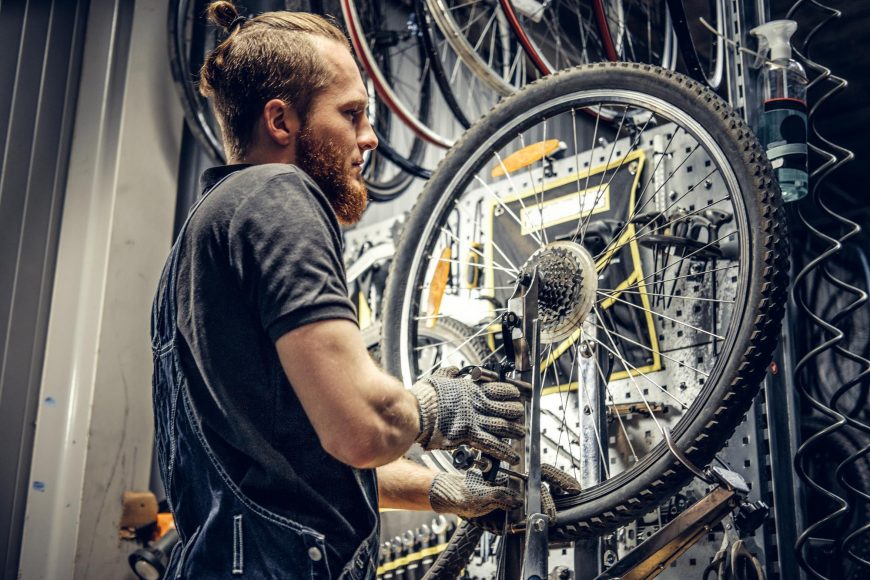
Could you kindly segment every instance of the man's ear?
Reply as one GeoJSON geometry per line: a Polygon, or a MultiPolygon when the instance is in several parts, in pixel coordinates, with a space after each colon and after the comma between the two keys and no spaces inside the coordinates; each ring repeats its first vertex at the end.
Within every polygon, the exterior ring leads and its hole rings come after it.
{"type": "Polygon", "coordinates": [[[301,121],[295,109],[289,104],[279,99],[272,99],[264,105],[262,116],[266,136],[274,143],[283,147],[294,146],[299,131],[301,127],[301,121]]]}

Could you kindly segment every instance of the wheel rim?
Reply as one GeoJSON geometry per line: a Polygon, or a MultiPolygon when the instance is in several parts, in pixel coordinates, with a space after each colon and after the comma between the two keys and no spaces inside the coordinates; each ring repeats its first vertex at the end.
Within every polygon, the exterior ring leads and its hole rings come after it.
{"type": "MultiPolygon", "coordinates": [[[[531,134],[530,127],[536,124],[535,119],[556,119],[573,108],[575,120],[583,115],[576,114],[584,110],[588,112],[596,104],[618,109],[622,107],[628,109],[638,118],[639,109],[644,108],[653,112],[658,119],[668,118],[682,128],[671,132],[675,135],[679,130],[688,139],[694,142],[697,147],[687,158],[699,151],[703,151],[717,173],[710,175],[715,183],[712,189],[723,188],[723,193],[714,197],[714,202],[706,209],[717,209],[725,205],[729,206],[733,218],[730,231],[725,225],[720,231],[719,243],[723,243],[733,237],[737,240],[737,248],[729,250],[736,259],[730,260],[732,266],[717,266],[717,272],[709,272],[709,276],[720,278],[720,287],[713,296],[695,296],[699,302],[717,303],[722,310],[719,315],[723,318],[723,322],[715,325],[713,334],[717,337],[713,348],[716,353],[727,352],[733,344],[740,329],[739,314],[734,306],[726,306],[723,298],[716,298],[727,294],[728,304],[742,304],[746,298],[748,259],[748,238],[746,209],[739,194],[737,179],[723,152],[705,128],[681,110],[661,100],[641,93],[625,91],[584,91],[562,96],[530,109],[518,117],[509,121],[479,145],[475,153],[471,153],[443,190],[443,198],[431,215],[438,216],[455,207],[464,208],[465,198],[469,191],[469,183],[475,182],[479,185],[481,181],[479,169],[494,166],[491,150],[508,151],[507,146],[516,139],[515,135],[531,134]],[[726,269],[730,270],[727,277],[736,279],[736,286],[729,290],[723,290],[726,269]]],[[[402,297],[402,306],[399,322],[400,327],[398,335],[403,344],[399,354],[403,378],[408,382],[417,378],[418,372],[428,370],[418,368],[407,346],[414,341],[415,325],[422,322],[421,314],[427,315],[422,309],[426,302],[423,295],[427,288],[417,288],[419,280],[427,280],[429,275],[424,268],[430,266],[439,254],[438,238],[444,238],[444,233],[435,231],[440,228],[438,217],[428,222],[420,237],[421,249],[416,255],[408,272],[408,279],[414,283],[409,282],[402,297]]],[[[694,374],[694,379],[705,378],[701,385],[689,385],[688,389],[696,392],[693,400],[683,401],[685,407],[676,419],[660,420],[664,425],[672,430],[677,437],[703,405],[723,370],[725,363],[724,357],[711,364],[709,361],[689,362],[679,360],[679,353],[653,347],[658,353],[660,361],[664,366],[664,372],[671,368],[694,374]]],[[[609,492],[623,484],[630,471],[641,468],[661,457],[666,451],[654,434],[649,443],[644,448],[646,453],[638,453],[638,449],[632,449],[633,463],[625,466],[621,473],[615,470],[608,474],[609,478],[606,482],[584,492],[574,503],[579,504],[609,492]]],[[[616,381],[611,379],[608,388],[610,399],[609,404],[616,409],[614,413],[615,419],[612,423],[612,428],[623,433],[626,440],[634,444],[641,435],[630,432],[634,427],[627,427],[620,422],[621,412],[618,408],[621,403],[618,396],[614,396],[616,381]]],[[[496,285],[495,273],[502,267],[510,269],[506,248],[495,248],[485,254],[487,259],[493,262],[493,269],[488,275],[492,276],[494,289],[496,285]]],[[[688,330],[670,310],[674,310],[673,304],[677,295],[670,289],[671,304],[665,309],[656,310],[655,301],[650,309],[669,317],[662,320],[675,325],[676,332],[688,330]]],[[[637,383],[646,380],[641,374],[632,374],[632,369],[624,364],[624,369],[628,374],[621,386],[627,385],[627,390],[636,390],[635,399],[644,391],[637,383]]],[[[649,282],[649,287],[654,285],[655,277],[650,278],[649,272],[653,272],[648,263],[655,252],[653,247],[636,249],[641,256],[638,261],[648,269],[642,271],[649,282]]],[[[678,151],[686,151],[684,141],[674,138],[659,159],[665,160],[668,153],[679,162],[677,144],[681,147],[678,151]]],[[[688,210],[688,199],[682,203],[679,198],[668,209],[686,209],[688,213],[698,212],[698,207],[688,210]]],[[[681,262],[688,264],[694,250],[684,248],[681,262]]],[[[660,411],[653,405],[641,402],[641,413],[644,403],[648,406],[649,415],[654,418],[660,411]]],[[[539,176],[544,176],[543,170],[539,166],[531,170],[530,181],[539,176]]],[[[660,122],[659,129],[653,130],[646,128],[640,132],[649,134],[657,132],[667,135],[667,131],[660,129],[666,125],[660,122]]],[[[647,299],[663,300],[669,296],[656,297],[651,295],[660,293],[647,289],[647,299]]],[[[650,155],[639,173],[644,174],[646,170],[653,167],[650,155]]],[[[662,393],[660,397],[669,399],[671,405],[680,406],[671,400],[673,393],[667,395],[662,393]]],[[[642,190],[635,204],[643,203],[644,195],[642,190]]],[[[619,353],[623,348],[611,344],[609,348],[619,353]]],[[[528,207],[522,208],[517,205],[515,213],[528,211],[528,207]]],[[[500,313],[494,309],[488,312],[493,319],[500,313]]],[[[543,192],[540,200],[535,193],[534,202],[545,202],[543,192]]],[[[594,221],[588,218],[584,237],[589,231],[589,224],[594,221]]],[[[558,170],[564,169],[564,164],[555,163],[554,167],[558,170]]],[[[669,277],[658,280],[658,284],[669,282],[669,277]]],[[[617,342],[623,342],[626,337],[615,337],[617,342]]],[[[690,295],[686,294],[680,299],[688,301],[690,295]]],[[[602,178],[607,176],[607,169],[600,174],[602,178]]],[[[673,272],[673,265],[663,270],[673,272]]],[[[617,174],[620,170],[618,165],[612,173],[617,174]]],[[[672,378],[677,378],[678,373],[671,372],[672,378]]],[[[503,215],[508,215],[509,203],[503,215]]],[[[725,258],[718,258],[721,263],[725,263],[725,258]]],[[[461,235],[460,241],[454,240],[461,248],[461,235]]],[[[558,444],[553,451],[558,453],[558,444]]],[[[645,209],[642,204],[637,210],[645,209]]],[[[524,142],[515,145],[529,145],[524,142]]],[[[658,328],[651,334],[658,334],[658,328]]],[[[648,395],[644,400],[654,398],[648,395]]],[[[617,286],[609,286],[612,291],[617,286]]],[[[605,342],[601,347],[608,348],[605,342]]],[[[571,385],[570,377],[566,384],[571,385]]],[[[615,140],[613,149],[617,149],[615,140]]],[[[606,146],[598,149],[607,150],[606,146]]],[[[610,176],[611,183],[615,176],[610,176]]],[[[448,309],[446,313],[454,314],[448,309]]],[[[612,165],[609,160],[606,166],[612,165]]],[[[547,185],[544,177],[544,188],[547,185]]],[[[640,246],[640,236],[637,241],[640,246]]],[[[699,330],[692,329],[697,334],[699,330]]],[[[551,379],[550,386],[554,386],[551,379]]],[[[546,453],[543,460],[547,460],[546,453]]],[[[659,385],[665,382],[660,380],[659,385]]],[[[587,177],[595,174],[589,173],[587,177]]],[[[634,371],[638,370],[636,364],[634,371]]],[[[520,187],[514,189],[520,191],[520,187]]]]}
{"type": "Polygon", "coordinates": [[[537,77],[533,69],[529,64],[521,47],[513,39],[506,16],[498,3],[481,0],[426,0],[433,20],[457,55],[474,74],[500,95],[505,96],[512,94],[516,89],[537,77]]]}
{"type": "Polygon", "coordinates": [[[381,69],[365,37],[365,31],[356,4],[353,0],[341,0],[342,13],[347,26],[351,42],[368,76],[372,81],[378,93],[393,113],[419,137],[432,144],[442,148],[448,148],[452,146],[453,140],[440,134],[427,125],[424,120],[419,119],[413,109],[408,106],[409,100],[398,95],[381,69]]]}

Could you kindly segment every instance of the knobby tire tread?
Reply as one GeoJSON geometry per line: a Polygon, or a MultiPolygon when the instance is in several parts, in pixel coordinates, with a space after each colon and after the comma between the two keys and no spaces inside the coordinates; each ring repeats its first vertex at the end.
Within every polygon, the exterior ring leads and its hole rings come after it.
{"type": "Polygon", "coordinates": [[[445,550],[441,552],[431,567],[423,577],[423,580],[453,580],[459,577],[460,573],[467,565],[484,531],[463,520],[458,527],[449,541],[445,550]]]}

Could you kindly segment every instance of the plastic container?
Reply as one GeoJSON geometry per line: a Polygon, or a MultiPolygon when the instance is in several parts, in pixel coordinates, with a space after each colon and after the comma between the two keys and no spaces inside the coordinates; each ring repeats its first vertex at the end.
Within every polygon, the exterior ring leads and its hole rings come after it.
{"type": "Polygon", "coordinates": [[[766,23],[751,30],[752,35],[759,37],[759,55],[764,56],[769,52],[769,60],[758,60],[764,65],[761,73],[762,93],[765,98],[759,136],[779,182],[785,202],[797,201],[808,194],[807,110],[806,97],[807,78],[803,67],[793,59],[790,40],[797,28],[796,22],[789,20],[778,20],[766,23]]]}

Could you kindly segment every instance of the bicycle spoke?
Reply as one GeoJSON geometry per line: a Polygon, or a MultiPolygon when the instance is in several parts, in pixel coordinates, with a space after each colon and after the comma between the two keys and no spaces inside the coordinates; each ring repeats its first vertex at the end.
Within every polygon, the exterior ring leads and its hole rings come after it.
{"type": "MultiPolygon", "coordinates": [[[[582,191],[588,191],[589,187],[589,181],[592,171],[592,158],[591,156],[596,144],[600,118],[601,118],[601,105],[598,105],[597,111],[595,115],[595,120],[590,150],[590,161],[589,168],[586,172],[585,183],[582,191]]],[[[571,239],[572,243],[576,241],[579,231],[579,227],[578,227],[571,239]]],[[[579,164],[577,168],[578,174],[578,184],[579,182],[579,164]]],[[[575,109],[572,107],[572,117],[573,117],[575,109]]],[[[590,210],[590,213],[595,208],[594,204],[590,210]]],[[[582,211],[581,213],[581,221],[582,219],[582,211]]]]}
{"type": "MultiPolygon", "coordinates": [[[[701,252],[715,245],[732,235],[731,233],[727,233],[722,236],[700,247],[688,254],[682,256],[680,262],[684,261],[700,252],[701,252]]],[[[674,266],[677,262],[673,263],[670,263],[637,281],[638,284],[645,281],[651,277],[663,272],[668,269],[674,266]]]]}
{"type": "MultiPolygon", "coordinates": [[[[642,348],[652,353],[658,354],[664,358],[678,364],[678,366],[689,369],[704,376],[705,378],[709,378],[710,374],[695,368],[688,364],[666,355],[663,351],[654,349],[648,346],[627,337],[611,329],[609,332],[620,339],[642,348]]],[[[682,348],[678,350],[686,350],[682,348]]],[[[672,353],[676,351],[668,351],[672,353]]]]}
{"type": "MultiPolygon", "coordinates": [[[[592,208],[596,207],[603,196],[603,190],[602,186],[607,173],[607,169],[610,164],[617,147],[618,137],[622,130],[628,110],[628,106],[623,106],[623,111],[617,131],[616,129],[614,140],[603,169],[597,188],[597,193],[592,208]]],[[[591,210],[585,217],[581,217],[578,223],[578,228],[581,232],[580,243],[583,241],[589,222],[590,224],[593,213],[591,210]]]]}
{"type": "Polygon", "coordinates": [[[463,3],[450,7],[447,8],[447,10],[452,11],[458,10],[458,9],[467,7],[478,3],[478,0],[471,0],[471,1],[463,3]]]}
{"type": "MultiPolygon", "coordinates": [[[[519,218],[505,203],[500,196],[493,191],[486,182],[476,175],[475,180],[482,184],[486,190],[496,201],[503,209],[504,211],[508,213],[520,227],[522,230],[523,224],[519,218]]],[[[543,246],[542,240],[533,234],[532,237],[537,241],[539,245],[543,246]]]]}
{"type": "MultiPolygon", "coordinates": [[[[636,382],[635,376],[631,371],[633,370],[665,395],[669,397],[677,403],[683,409],[688,409],[688,405],[680,400],[675,396],[653,380],[645,373],[636,367],[620,354],[619,350],[608,330],[604,327],[604,331],[608,338],[613,348],[612,349],[596,338],[595,342],[603,347],[620,361],[626,371],[627,371],[629,380],[633,383],[652,417],[656,418],[652,407],[649,403],[643,391],[636,382]]],[[[594,310],[601,325],[604,324],[601,316],[595,308],[594,310]]]]}
{"type": "MultiPolygon", "coordinates": [[[[446,355],[445,354],[444,359],[448,359],[459,352],[459,350],[468,344],[474,339],[487,333],[487,331],[492,324],[497,321],[501,317],[496,317],[483,325],[481,329],[467,338],[446,355]]],[[[438,364],[432,366],[417,376],[418,380],[423,377],[426,376],[437,368],[438,364]]]]}
{"type": "MultiPolygon", "coordinates": [[[[595,342],[600,345],[617,358],[621,363],[628,374],[631,381],[636,387],[652,415],[652,410],[642,391],[636,384],[632,370],[638,374],[664,394],[674,400],[683,409],[688,409],[688,404],[681,401],[674,395],[665,389],[646,374],[631,363],[623,356],[620,353],[609,331],[605,327],[604,331],[613,346],[613,349],[604,344],[600,339],[594,339],[595,342]]],[[[603,324],[603,320],[596,307],[594,311],[601,324],[603,324]]]]}
{"type": "MultiPolygon", "coordinates": [[[[498,161],[500,166],[507,176],[510,186],[516,193],[516,198],[524,212],[527,209],[522,199],[522,190],[516,187],[510,173],[505,165],[500,153],[497,150],[494,154],[498,161]]],[[[521,230],[523,229],[522,221],[502,202],[499,196],[499,201],[502,205],[503,208],[511,214],[520,226],[521,230]]],[[[535,239],[540,247],[545,245],[541,237],[533,231],[530,231],[530,235],[535,239]]],[[[484,184],[483,180],[476,176],[477,180],[484,184]]],[[[491,191],[488,186],[487,187],[488,191],[491,191]]]]}
{"type": "MultiPolygon", "coordinates": [[[[501,248],[494,240],[490,240],[490,242],[499,253],[508,263],[509,267],[504,266],[493,260],[492,263],[499,267],[501,269],[518,273],[519,269],[514,265],[501,248]]],[[[459,244],[461,243],[458,237],[446,228],[442,226],[441,230],[449,235],[459,244]]],[[[488,258],[481,252],[472,247],[469,247],[470,250],[484,259],[488,258]]]]}
{"type": "MultiPolygon", "coordinates": [[[[480,46],[486,37],[486,33],[495,20],[497,12],[493,11],[489,19],[481,32],[480,37],[475,45],[473,45],[475,52],[479,51],[480,46]]],[[[464,28],[463,32],[466,32],[471,26],[464,28]]]]}
{"type": "MultiPolygon", "coordinates": [[[[561,405],[563,412],[563,414],[561,422],[567,427],[567,422],[564,420],[567,412],[567,401],[562,397],[562,393],[559,392],[561,405]]],[[[553,374],[556,385],[562,385],[561,381],[558,375],[557,365],[550,365],[553,370],[553,374]]],[[[572,365],[569,374],[568,381],[566,384],[570,386],[574,370],[574,365],[572,365]]],[[[573,452],[570,434],[568,440],[569,453],[573,458],[573,452]]],[[[576,467],[572,461],[572,466],[575,479],[577,479],[576,467]]],[[[549,344],[549,350],[547,358],[552,355],[553,346],[549,344]]],[[[560,429],[559,443],[561,443],[561,439],[563,431],[564,430],[560,429]]],[[[580,442],[579,433],[577,437],[578,445],[580,442]]],[[[544,369],[545,374],[548,369],[544,369]]],[[[567,395],[567,390],[565,394],[567,395]]]]}
{"type": "MultiPolygon", "coordinates": [[[[487,362],[490,358],[494,356],[501,350],[503,350],[503,345],[499,345],[498,347],[485,357],[481,360],[480,364],[482,365],[487,362]]],[[[499,362],[503,363],[505,361],[505,357],[501,357],[499,361],[499,362]]]]}
{"type": "Polygon", "coordinates": [[[621,415],[616,407],[616,404],[609,386],[609,378],[605,376],[596,357],[594,363],[605,388],[608,398],[613,408],[613,413],[616,417],[619,425],[624,435],[630,451],[635,462],[639,461],[637,454],[631,441],[631,439],[622,419],[621,415]]]}
{"type": "MultiPolygon", "coordinates": [[[[425,315],[412,317],[414,321],[424,321],[437,320],[447,318],[452,318],[452,316],[442,313],[434,315],[425,315]]],[[[495,308],[492,312],[503,312],[507,310],[507,308],[495,308]]]]}
{"type": "MultiPolygon", "coordinates": [[[[606,186],[602,187],[600,182],[598,189],[598,193],[595,202],[592,207],[596,207],[604,193],[609,188],[619,171],[623,166],[630,154],[640,142],[643,132],[653,117],[650,115],[643,127],[639,132],[637,138],[631,143],[626,152],[613,172],[606,186]]],[[[591,222],[592,212],[590,211],[582,227],[582,232],[580,238],[581,245],[585,237],[588,226],[591,222]]],[[[607,173],[607,168],[610,164],[610,156],[603,172],[601,181],[602,184],[607,173]]],[[[616,139],[614,145],[611,151],[611,156],[616,147],[616,139]]],[[[618,135],[622,127],[622,121],[616,134],[618,135]]],[[[625,111],[622,118],[624,122],[625,111]]]]}
{"type": "MultiPolygon", "coordinates": [[[[711,202],[702,207],[684,214],[679,215],[664,223],[642,235],[638,234],[656,220],[655,218],[637,228],[633,236],[619,244],[622,245],[635,241],[652,234],[653,232],[660,231],[676,223],[694,215],[698,215],[705,210],[717,204],[731,199],[730,193],[717,200],[711,202]]],[[[685,193],[656,215],[656,217],[663,217],[665,212],[672,208],[679,201],[694,190],[700,183],[693,186],[685,193]]],[[[609,245],[595,256],[595,259],[611,250],[609,245]]],[[[627,225],[620,230],[619,236],[625,232],[627,225]]],[[[619,240],[618,236],[614,236],[613,240],[619,240]]]]}
{"type": "Polygon", "coordinates": [[[664,297],[671,299],[676,299],[697,301],[717,303],[728,304],[733,304],[737,301],[733,300],[707,298],[692,296],[687,296],[676,294],[657,294],[646,291],[632,290],[619,290],[599,289],[597,292],[606,296],[609,298],[616,296],[611,292],[620,293],[624,293],[640,295],[644,294],[649,296],[664,297]]]}
{"type": "Polygon", "coordinates": [[[710,336],[717,339],[724,340],[724,337],[718,335],[684,322],[668,316],[660,312],[629,302],[617,297],[612,297],[611,299],[617,302],[622,303],[641,311],[649,313],[693,330],[710,336]]]}
{"type": "MultiPolygon", "coordinates": [[[[658,193],[675,174],[677,169],[685,163],[691,155],[690,153],[683,161],[670,175],[647,199],[639,208],[637,205],[643,198],[646,187],[640,193],[633,209],[630,215],[636,215],[641,209],[645,208],[650,201],[654,200],[658,193]]],[[[699,185],[719,170],[715,169],[709,173],[700,181],[691,187],[684,193],[659,212],[656,217],[662,216],[695,189],[699,185]]],[[[629,226],[631,222],[627,221],[612,239],[618,240],[629,226]]],[[[637,229],[642,229],[649,224],[644,224],[637,229]]],[[[659,163],[666,155],[662,153],[659,163]]],[[[647,186],[652,180],[652,175],[650,179],[647,183],[647,186]]],[[[607,252],[606,247],[601,253],[607,252]]]]}
{"type": "MultiPolygon", "coordinates": [[[[531,170],[531,164],[526,165],[529,182],[531,184],[533,193],[535,197],[535,201],[539,208],[538,213],[540,225],[540,231],[543,236],[544,244],[549,244],[549,240],[543,219],[543,211],[544,191],[542,186],[541,199],[538,198],[538,192],[534,177],[531,170]]],[[[522,134],[519,135],[521,149],[525,149],[526,145],[522,134]]],[[[543,141],[546,142],[546,124],[545,122],[543,141]]]]}
{"type": "MultiPolygon", "coordinates": [[[[659,283],[672,281],[673,280],[686,279],[695,277],[699,277],[699,274],[690,273],[685,275],[679,276],[672,278],[666,278],[658,280],[659,283]]],[[[736,268],[741,265],[736,263],[731,265],[705,271],[704,274],[717,272],[736,268]]],[[[640,283],[644,280],[639,280],[629,285],[624,289],[599,289],[604,291],[619,292],[631,288],[638,288],[640,283]]]]}

